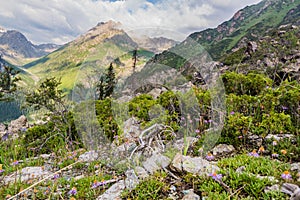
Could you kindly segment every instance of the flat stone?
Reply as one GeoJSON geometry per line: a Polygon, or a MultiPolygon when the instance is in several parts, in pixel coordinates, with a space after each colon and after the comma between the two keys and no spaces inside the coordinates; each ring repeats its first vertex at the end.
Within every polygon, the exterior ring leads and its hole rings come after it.
{"type": "Polygon", "coordinates": [[[298,192],[299,188],[299,186],[294,184],[288,183],[283,183],[282,187],[281,188],[281,192],[282,192],[291,196],[296,192],[298,192]]]}
{"type": "Polygon", "coordinates": [[[177,154],[173,160],[170,167],[171,167],[172,170],[180,172],[184,171],[187,172],[200,175],[206,175],[211,173],[216,172],[220,170],[217,166],[212,164],[206,160],[200,157],[195,157],[185,156],[178,154],[177,154]]]}
{"type": "Polygon", "coordinates": [[[291,171],[296,171],[300,172],[300,163],[295,163],[291,164],[291,171]]]}
{"type": "Polygon", "coordinates": [[[99,154],[95,151],[91,151],[87,152],[79,156],[79,161],[84,162],[91,162],[95,161],[99,158],[99,154]]]}
{"type": "Polygon", "coordinates": [[[18,174],[15,173],[9,176],[4,177],[4,181],[6,185],[7,184],[14,182],[17,177],[17,180],[21,180],[21,182],[25,182],[29,180],[36,179],[40,180],[41,179],[52,174],[48,171],[43,168],[45,167],[25,167],[27,168],[23,168],[18,174]]]}
{"type": "Polygon", "coordinates": [[[135,171],[138,177],[138,178],[143,179],[147,178],[149,176],[148,172],[142,167],[139,166],[135,167],[135,171]]]}
{"type": "Polygon", "coordinates": [[[213,155],[225,155],[233,153],[235,150],[236,149],[232,146],[234,145],[221,144],[217,145],[217,146],[213,148],[212,153],[213,151],[213,155]]]}
{"type": "Polygon", "coordinates": [[[268,134],[265,138],[265,140],[268,139],[272,139],[278,141],[285,139],[289,139],[294,138],[294,135],[292,134],[275,134],[277,135],[272,134],[268,134]]]}
{"type": "Polygon", "coordinates": [[[139,180],[137,176],[134,171],[135,170],[130,169],[132,170],[127,170],[125,173],[126,177],[125,182],[125,187],[130,190],[134,189],[139,182],[139,180]]]}
{"type": "Polygon", "coordinates": [[[153,155],[145,161],[142,164],[146,171],[147,171],[151,174],[152,174],[158,170],[162,168],[164,168],[168,166],[171,162],[171,160],[167,157],[160,154],[155,154],[153,155]]]}
{"type": "Polygon", "coordinates": [[[265,193],[275,191],[280,191],[280,186],[277,184],[276,184],[272,186],[267,186],[264,190],[264,192],[267,192],[265,193]]]}
{"type": "Polygon", "coordinates": [[[120,198],[122,192],[125,188],[125,182],[124,180],[120,180],[120,181],[116,183],[113,185],[100,196],[96,199],[99,200],[121,200],[121,196],[120,198]]]}
{"type": "Polygon", "coordinates": [[[194,193],[192,189],[191,190],[190,189],[186,195],[183,195],[185,196],[181,199],[184,200],[200,200],[200,196],[194,193]]]}

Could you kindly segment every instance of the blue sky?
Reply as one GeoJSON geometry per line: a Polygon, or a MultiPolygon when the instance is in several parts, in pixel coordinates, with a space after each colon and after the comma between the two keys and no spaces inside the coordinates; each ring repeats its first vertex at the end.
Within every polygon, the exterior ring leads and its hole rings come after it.
{"type": "Polygon", "coordinates": [[[256,4],[261,0],[12,0],[6,1],[2,0],[0,8],[0,27],[7,29],[14,29],[22,32],[30,40],[35,43],[53,43],[62,44],[71,41],[91,28],[99,22],[104,22],[110,20],[118,21],[131,30],[145,28],[157,29],[158,28],[171,30],[185,36],[193,32],[209,28],[215,27],[224,21],[230,19],[236,11],[248,5],[256,4]]]}

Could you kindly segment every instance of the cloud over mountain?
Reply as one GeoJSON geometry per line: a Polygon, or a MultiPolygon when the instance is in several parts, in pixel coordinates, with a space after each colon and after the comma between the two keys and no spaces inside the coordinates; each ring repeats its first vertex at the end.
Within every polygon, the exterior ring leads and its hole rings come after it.
{"type": "Polygon", "coordinates": [[[18,0],[12,0],[8,1],[2,1],[0,9],[0,25],[8,29],[16,29],[22,32],[32,41],[37,43],[46,42],[63,43],[71,40],[83,33],[101,21],[113,20],[121,22],[123,25],[132,29],[144,27],[151,28],[159,27],[180,32],[184,34],[188,34],[194,31],[198,31],[208,27],[213,27],[232,16],[234,12],[246,5],[256,3],[260,0],[214,0],[210,1],[200,0],[127,0],[114,1],[92,0],[18,0]]]}

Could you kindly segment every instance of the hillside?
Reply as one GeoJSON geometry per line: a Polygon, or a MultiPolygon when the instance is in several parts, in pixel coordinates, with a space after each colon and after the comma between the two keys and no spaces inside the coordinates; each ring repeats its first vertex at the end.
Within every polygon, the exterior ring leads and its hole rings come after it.
{"type": "Polygon", "coordinates": [[[5,60],[6,60],[12,64],[17,65],[22,65],[38,58],[44,56],[60,47],[59,45],[51,44],[44,44],[36,45],[31,42],[21,33],[17,31],[13,30],[6,30],[2,28],[0,28],[0,52],[5,60]]]}
{"type": "Polygon", "coordinates": [[[24,66],[23,67],[41,78],[48,77],[49,75],[62,78],[63,85],[62,87],[66,90],[72,89],[78,75],[78,72],[85,74],[92,70],[101,69],[108,67],[110,63],[114,64],[116,72],[118,77],[128,76],[132,71],[132,59],[133,51],[137,49],[138,62],[137,63],[137,68],[142,67],[144,63],[150,59],[155,53],[149,50],[158,51],[159,48],[163,48],[161,44],[165,45],[164,50],[172,44],[170,39],[166,42],[162,39],[157,39],[158,41],[154,47],[146,48],[140,47],[133,39],[128,36],[126,32],[119,28],[120,24],[112,21],[104,23],[100,23],[86,33],[52,53],[36,61],[30,63],[24,66]]]}

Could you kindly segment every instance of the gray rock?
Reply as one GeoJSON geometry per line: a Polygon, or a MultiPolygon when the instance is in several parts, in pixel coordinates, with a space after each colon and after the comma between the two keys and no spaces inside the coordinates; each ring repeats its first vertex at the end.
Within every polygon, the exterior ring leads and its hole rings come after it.
{"type": "Polygon", "coordinates": [[[168,166],[171,162],[171,160],[167,157],[160,154],[155,154],[153,155],[145,161],[142,164],[146,171],[147,171],[151,174],[152,174],[156,171],[162,168],[164,168],[168,166]]]}
{"type": "Polygon", "coordinates": [[[297,188],[291,196],[290,200],[300,200],[300,190],[298,187],[298,190],[297,188]]]}
{"type": "Polygon", "coordinates": [[[125,182],[125,187],[130,190],[134,189],[139,182],[139,180],[137,176],[134,171],[135,170],[130,169],[132,170],[127,170],[125,173],[126,177],[125,182]]]}
{"type": "Polygon", "coordinates": [[[6,126],[2,123],[0,123],[0,132],[6,132],[6,126]]]}
{"type": "Polygon", "coordinates": [[[265,137],[265,141],[266,140],[272,139],[278,141],[285,139],[290,139],[294,138],[294,135],[290,134],[280,134],[272,135],[274,134],[269,134],[265,137]]]}
{"type": "Polygon", "coordinates": [[[123,180],[121,180],[113,185],[100,196],[96,199],[99,200],[121,200],[121,198],[120,197],[122,192],[125,188],[125,181],[123,180]]]}
{"type": "MultiPolygon", "coordinates": [[[[187,194],[185,194],[183,198],[181,199],[184,200],[200,200],[200,196],[194,193],[193,190],[193,189],[190,190],[189,191],[188,189],[187,194]]],[[[185,193],[187,192],[183,192],[185,193]]]]}
{"type": "Polygon", "coordinates": [[[134,118],[130,118],[124,122],[124,139],[126,139],[130,141],[134,141],[139,136],[141,132],[140,125],[138,124],[138,120],[134,118]]]}
{"type": "Polygon", "coordinates": [[[300,187],[294,184],[288,183],[283,183],[282,187],[281,188],[281,192],[282,192],[291,196],[296,192],[298,192],[299,188],[300,187]]]}
{"type": "Polygon", "coordinates": [[[255,135],[251,135],[249,136],[247,141],[251,144],[253,144],[259,147],[262,146],[263,139],[262,138],[262,137],[255,135]]]}
{"type": "Polygon", "coordinates": [[[24,168],[20,171],[18,173],[14,173],[11,175],[4,177],[4,183],[7,184],[15,182],[16,177],[18,179],[16,180],[21,180],[21,182],[25,182],[29,180],[36,179],[40,180],[41,179],[52,174],[48,171],[43,168],[45,167],[27,167],[25,168],[24,168]]]}
{"type": "Polygon", "coordinates": [[[88,151],[90,152],[85,152],[85,153],[79,156],[79,161],[84,162],[91,162],[96,161],[99,157],[99,156],[98,152],[94,151],[88,151]]]}
{"type": "Polygon", "coordinates": [[[183,171],[195,174],[204,175],[206,175],[210,173],[215,172],[220,170],[219,167],[216,166],[212,164],[206,160],[200,157],[195,157],[185,156],[178,154],[177,154],[173,160],[170,166],[171,169],[175,171],[181,172],[183,171]]]}
{"type": "Polygon", "coordinates": [[[218,145],[215,147],[214,147],[212,151],[214,156],[218,155],[218,156],[230,154],[234,152],[235,150],[235,148],[231,145],[224,144],[220,144],[218,145]]]}
{"type": "MultiPolygon", "coordinates": [[[[171,146],[178,150],[181,151],[183,150],[185,146],[185,142],[183,138],[178,140],[174,142],[173,142],[169,145],[167,146],[173,145],[171,146]]],[[[196,142],[198,141],[198,139],[194,137],[186,137],[186,141],[190,146],[196,142]]]]}
{"type": "Polygon", "coordinates": [[[267,186],[264,190],[264,192],[267,192],[265,193],[275,191],[280,191],[280,186],[277,184],[276,184],[272,186],[267,186]]]}
{"type": "Polygon", "coordinates": [[[135,167],[135,171],[138,177],[138,178],[143,179],[147,178],[149,176],[148,172],[142,167],[139,166],[135,167]]]}
{"type": "Polygon", "coordinates": [[[242,166],[236,169],[237,174],[238,173],[243,173],[246,169],[246,167],[244,166],[242,166]]]}
{"type": "Polygon", "coordinates": [[[164,88],[155,88],[151,90],[148,94],[152,96],[153,96],[154,99],[157,99],[161,93],[166,92],[164,91],[168,91],[164,88]]]}
{"type": "Polygon", "coordinates": [[[8,132],[13,133],[11,134],[17,133],[23,128],[28,128],[27,118],[23,115],[18,118],[19,119],[13,120],[11,121],[8,127],[8,132]]]}
{"type": "Polygon", "coordinates": [[[291,164],[291,171],[296,171],[300,172],[300,163],[295,163],[291,164]]]}

